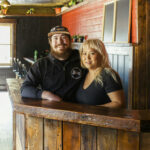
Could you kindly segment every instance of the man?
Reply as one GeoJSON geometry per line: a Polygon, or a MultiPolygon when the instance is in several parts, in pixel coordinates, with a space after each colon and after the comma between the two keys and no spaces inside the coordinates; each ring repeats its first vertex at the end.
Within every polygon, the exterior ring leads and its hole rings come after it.
{"type": "Polygon", "coordinates": [[[46,99],[52,101],[59,101],[63,100],[68,101],[72,101],[73,97],[73,94],[79,83],[84,74],[84,71],[80,66],[79,52],[76,50],[72,50],[71,47],[71,37],[69,32],[67,28],[62,26],[57,26],[53,28],[52,28],[48,34],[48,37],[51,49],[50,54],[46,57],[39,60],[31,67],[21,88],[21,93],[22,97],[31,98],[42,99],[46,99]]]}

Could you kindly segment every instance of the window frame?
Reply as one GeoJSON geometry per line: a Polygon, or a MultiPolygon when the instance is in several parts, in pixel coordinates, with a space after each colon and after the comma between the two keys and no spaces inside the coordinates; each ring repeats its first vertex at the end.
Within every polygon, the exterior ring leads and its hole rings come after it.
{"type": "Polygon", "coordinates": [[[0,25],[8,25],[9,23],[10,27],[10,31],[11,29],[10,36],[11,37],[10,40],[11,40],[10,43],[10,63],[0,63],[0,67],[5,66],[12,66],[13,62],[13,58],[16,57],[16,20],[14,19],[0,19],[0,25]]]}
{"type": "Polygon", "coordinates": [[[118,0],[113,0],[115,1],[108,2],[104,4],[104,8],[103,15],[104,13],[103,18],[103,25],[102,34],[102,38],[103,42],[108,43],[130,43],[130,39],[131,25],[131,18],[132,4],[132,0],[129,0],[129,10],[128,25],[128,38],[127,36],[128,40],[126,41],[116,41],[116,32],[117,28],[116,30],[117,24],[117,6],[118,0]],[[113,26],[112,37],[112,41],[109,42],[105,41],[104,40],[104,36],[105,32],[104,34],[105,28],[105,20],[106,6],[111,5],[109,4],[114,4],[113,20],[113,26]]]}

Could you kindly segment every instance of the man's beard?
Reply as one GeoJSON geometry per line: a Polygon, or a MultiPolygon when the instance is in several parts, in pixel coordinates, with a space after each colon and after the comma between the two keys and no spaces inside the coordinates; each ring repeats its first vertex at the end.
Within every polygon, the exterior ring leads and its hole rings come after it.
{"type": "Polygon", "coordinates": [[[51,55],[60,60],[65,60],[69,57],[71,52],[71,48],[68,47],[63,53],[60,53],[52,49],[54,48],[51,48],[51,50],[51,52],[50,50],[51,55]]]}

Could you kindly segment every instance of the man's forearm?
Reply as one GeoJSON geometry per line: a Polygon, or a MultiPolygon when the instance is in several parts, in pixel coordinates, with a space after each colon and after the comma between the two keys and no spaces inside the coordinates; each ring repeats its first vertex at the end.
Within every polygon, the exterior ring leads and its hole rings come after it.
{"type": "Polygon", "coordinates": [[[61,101],[63,99],[49,91],[43,91],[41,97],[43,98],[41,99],[46,99],[52,101],[61,101]]]}
{"type": "Polygon", "coordinates": [[[41,90],[31,86],[22,86],[21,89],[21,96],[27,98],[41,99],[42,90],[41,92],[41,90]]]}

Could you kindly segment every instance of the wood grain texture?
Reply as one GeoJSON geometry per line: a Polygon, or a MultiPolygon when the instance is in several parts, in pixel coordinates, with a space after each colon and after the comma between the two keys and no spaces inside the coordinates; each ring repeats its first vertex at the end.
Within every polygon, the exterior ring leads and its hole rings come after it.
{"type": "Polygon", "coordinates": [[[140,136],[140,140],[141,138],[140,143],[140,150],[149,150],[150,148],[150,133],[141,133],[140,136]]]}
{"type": "Polygon", "coordinates": [[[7,87],[11,100],[12,98],[15,103],[19,103],[23,100],[21,100],[20,89],[21,85],[23,81],[24,80],[19,79],[21,80],[14,80],[14,78],[10,79],[5,79],[7,80],[7,84],[8,86],[7,87]]]}
{"type": "Polygon", "coordinates": [[[43,118],[40,118],[28,116],[26,119],[26,146],[27,150],[43,150],[43,118]]]}
{"type": "Polygon", "coordinates": [[[134,62],[133,75],[134,73],[133,80],[133,103],[133,109],[148,109],[149,107],[149,100],[150,96],[149,91],[150,90],[149,77],[150,72],[149,65],[149,56],[150,51],[149,46],[150,39],[148,38],[149,36],[148,31],[149,33],[149,28],[150,20],[148,12],[149,12],[150,6],[147,4],[149,3],[148,0],[142,1],[144,0],[138,0],[137,2],[138,14],[137,19],[138,17],[138,44],[135,48],[134,55],[134,62]]]}
{"type": "Polygon", "coordinates": [[[80,150],[80,125],[78,124],[73,123],[63,122],[63,150],[80,150]]]}
{"type": "Polygon", "coordinates": [[[145,111],[139,110],[114,109],[111,109],[98,106],[94,106],[77,104],[65,102],[51,102],[46,100],[26,99],[21,99],[20,92],[20,88],[18,88],[20,85],[20,80],[14,79],[9,79],[7,80],[9,88],[10,96],[12,100],[13,108],[13,110],[19,113],[22,113],[38,117],[45,117],[43,118],[58,120],[71,122],[89,125],[103,127],[109,128],[120,129],[128,131],[134,131],[138,132],[142,131],[143,127],[145,132],[147,130],[149,131],[150,110],[145,111]],[[12,85],[15,84],[14,86],[12,85]]]}
{"type": "Polygon", "coordinates": [[[48,150],[52,147],[52,150],[85,150],[89,149],[98,150],[144,150],[149,147],[150,115],[150,110],[140,110],[110,109],[98,106],[93,106],[76,104],[64,102],[51,102],[46,100],[20,99],[20,101],[16,100],[16,98],[20,97],[19,92],[20,80],[15,79],[7,80],[11,96],[12,103],[14,114],[18,113],[16,118],[14,118],[16,123],[14,128],[16,143],[17,150],[21,150],[25,148],[25,150],[48,150]],[[142,133],[142,131],[148,132],[148,134],[142,133]],[[13,92],[17,93],[17,97],[13,92]],[[14,82],[17,85],[13,86],[14,82]]]}
{"type": "Polygon", "coordinates": [[[44,119],[44,150],[62,150],[62,122],[60,121],[52,120],[44,119]]]}
{"type": "Polygon", "coordinates": [[[146,90],[147,96],[148,102],[147,100],[148,105],[147,103],[148,107],[146,107],[150,109],[150,103],[149,98],[150,100],[150,91],[149,93],[150,89],[150,82],[149,78],[150,72],[150,60],[149,62],[150,58],[150,1],[148,0],[146,2],[146,15],[147,15],[146,19],[147,17],[146,22],[146,29],[147,27],[146,38],[147,42],[146,45],[147,51],[146,60],[147,64],[146,67],[147,73],[146,74],[147,86],[146,90]]]}
{"type": "Polygon", "coordinates": [[[16,112],[13,111],[13,150],[16,150],[16,112]]]}
{"type": "Polygon", "coordinates": [[[118,130],[118,149],[116,150],[139,150],[139,142],[140,136],[139,138],[139,133],[133,132],[125,132],[121,130],[118,130]]]}
{"type": "Polygon", "coordinates": [[[97,145],[95,144],[97,144],[96,139],[96,130],[97,132],[96,127],[93,126],[81,125],[81,150],[96,150],[97,145]]]}
{"type": "Polygon", "coordinates": [[[16,131],[15,135],[16,137],[16,141],[15,146],[16,144],[16,150],[25,150],[25,116],[22,114],[17,114],[16,112],[16,118],[15,116],[16,120],[16,131]]]}
{"type": "Polygon", "coordinates": [[[117,150],[117,138],[118,140],[117,134],[117,130],[108,128],[99,128],[98,126],[97,131],[97,150],[117,150]]]}
{"type": "Polygon", "coordinates": [[[31,114],[38,117],[45,117],[49,119],[60,120],[85,124],[97,126],[112,128],[116,128],[131,131],[135,131],[140,132],[140,124],[141,122],[137,119],[131,119],[132,113],[127,115],[127,116],[120,111],[117,113],[117,110],[112,110],[112,115],[111,112],[108,108],[103,108],[99,106],[93,106],[75,104],[62,102],[56,102],[42,101],[38,101],[26,99],[25,105],[23,104],[16,104],[14,109],[18,112],[27,113],[31,114]],[[119,116],[115,116],[116,112],[119,116]],[[122,113],[122,117],[121,118],[120,113],[122,113]],[[83,110],[84,110],[84,113],[83,114],[83,110]],[[109,111],[110,113],[106,112],[109,111]],[[83,105],[84,107],[84,109],[83,109],[83,105]],[[29,107],[32,106],[34,107],[29,107]]]}

